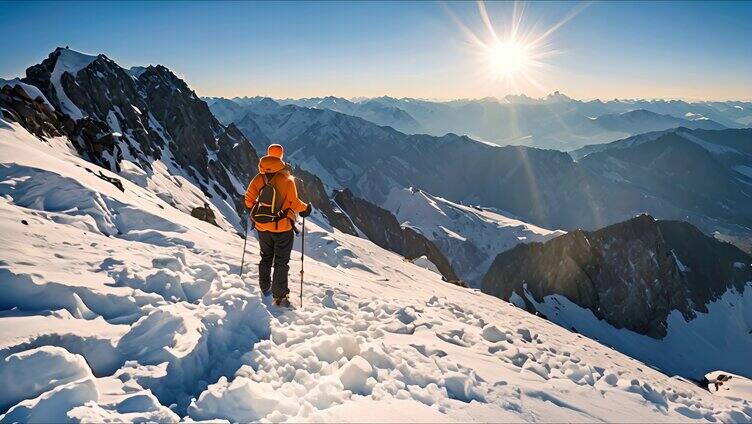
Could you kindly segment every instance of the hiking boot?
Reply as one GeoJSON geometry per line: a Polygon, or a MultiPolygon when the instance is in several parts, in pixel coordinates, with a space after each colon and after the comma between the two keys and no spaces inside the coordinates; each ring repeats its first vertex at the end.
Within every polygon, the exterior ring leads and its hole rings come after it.
{"type": "Polygon", "coordinates": [[[273,305],[283,307],[290,307],[291,305],[288,296],[283,296],[285,297],[278,298],[274,298],[273,303],[273,305]]]}
{"type": "Polygon", "coordinates": [[[271,296],[272,292],[270,288],[269,290],[263,291],[262,289],[262,297],[267,297],[271,296]]]}

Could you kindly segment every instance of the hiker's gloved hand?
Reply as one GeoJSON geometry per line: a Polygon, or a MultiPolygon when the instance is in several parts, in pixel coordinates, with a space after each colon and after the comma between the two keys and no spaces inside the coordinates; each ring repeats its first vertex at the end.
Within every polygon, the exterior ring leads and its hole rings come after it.
{"type": "Polygon", "coordinates": [[[306,218],[304,217],[308,217],[311,213],[312,211],[312,207],[310,203],[309,203],[306,209],[302,212],[300,212],[300,216],[306,218]]]}

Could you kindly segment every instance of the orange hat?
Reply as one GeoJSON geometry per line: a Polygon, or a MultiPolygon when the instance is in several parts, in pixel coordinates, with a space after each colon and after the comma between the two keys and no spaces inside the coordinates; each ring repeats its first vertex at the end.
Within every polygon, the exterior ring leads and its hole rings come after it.
{"type": "Polygon", "coordinates": [[[267,150],[267,155],[275,157],[282,159],[284,154],[284,150],[281,144],[270,144],[267,150]]]}

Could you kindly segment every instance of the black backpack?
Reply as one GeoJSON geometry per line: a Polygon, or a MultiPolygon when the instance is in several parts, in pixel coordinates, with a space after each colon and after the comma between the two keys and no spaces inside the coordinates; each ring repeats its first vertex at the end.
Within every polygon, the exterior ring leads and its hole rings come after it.
{"type": "Polygon", "coordinates": [[[282,200],[276,188],[272,183],[277,174],[261,174],[264,181],[264,185],[259,192],[258,197],[254,206],[251,210],[251,217],[255,223],[264,223],[277,222],[283,219],[288,218],[286,210],[282,210],[282,200]]]}

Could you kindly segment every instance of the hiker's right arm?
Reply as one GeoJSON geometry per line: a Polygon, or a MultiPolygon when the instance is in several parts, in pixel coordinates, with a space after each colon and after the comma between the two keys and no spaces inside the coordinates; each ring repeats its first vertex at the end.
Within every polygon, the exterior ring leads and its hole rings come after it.
{"type": "Polygon", "coordinates": [[[294,178],[290,177],[288,181],[287,192],[286,198],[288,199],[289,205],[288,207],[294,211],[294,212],[298,213],[308,210],[309,205],[301,200],[298,196],[296,184],[294,178]]]}
{"type": "Polygon", "coordinates": [[[258,197],[260,189],[262,188],[260,175],[256,175],[252,180],[249,185],[245,194],[244,201],[246,208],[252,209],[258,197]]]}

